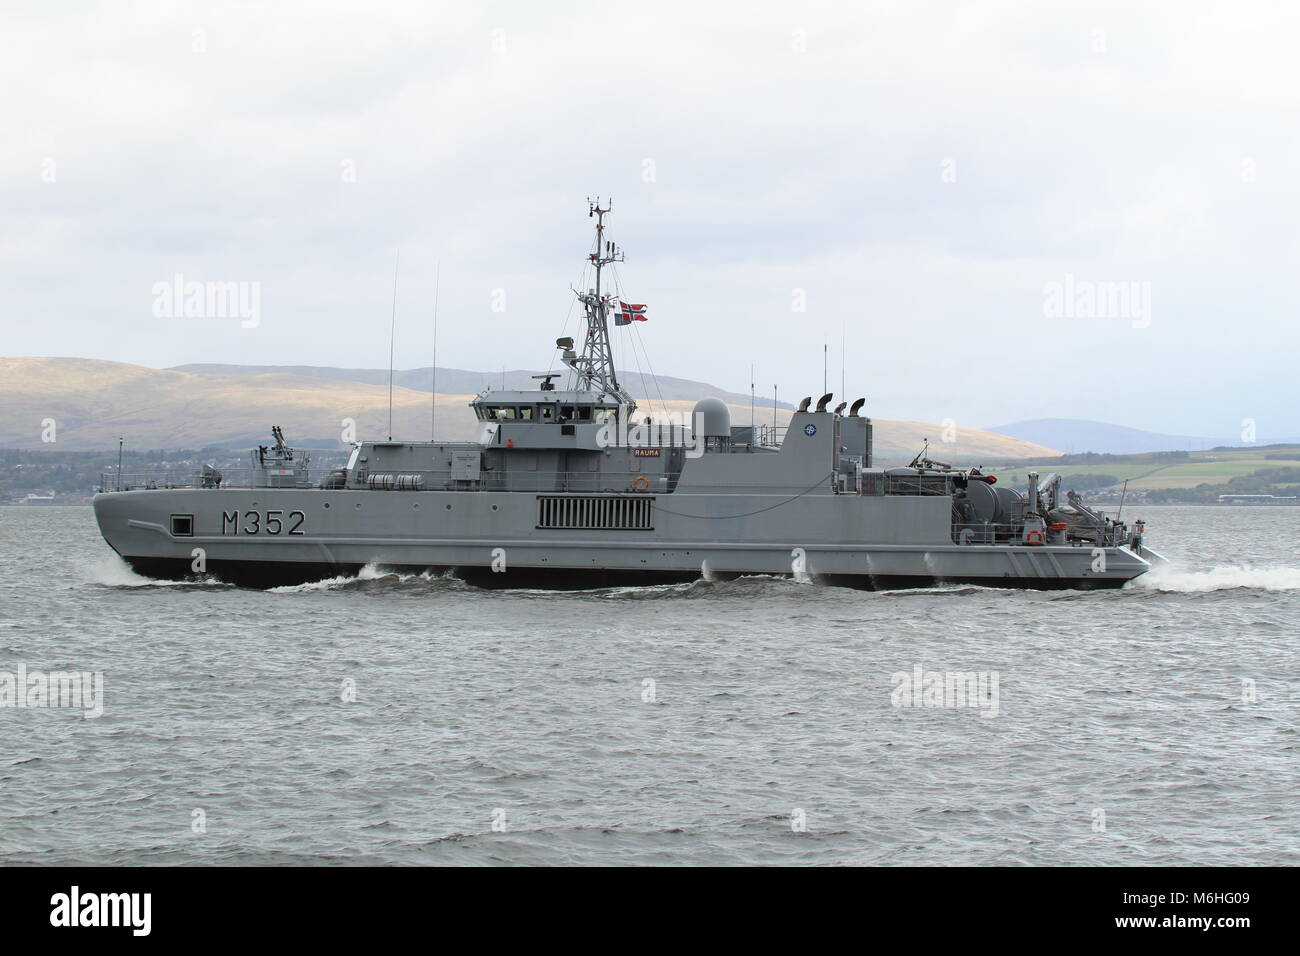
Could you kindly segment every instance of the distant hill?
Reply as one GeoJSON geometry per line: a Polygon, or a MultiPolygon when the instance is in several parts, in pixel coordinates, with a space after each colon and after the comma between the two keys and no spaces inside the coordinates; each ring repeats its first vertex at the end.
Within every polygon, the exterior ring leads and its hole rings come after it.
{"type": "MultiPolygon", "coordinates": [[[[212,364],[186,364],[167,369],[173,371],[227,376],[236,375],[287,374],[340,381],[349,381],[388,387],[389,377],[388,369],[355,369],[309,366],[264,366],[212,364]]],[[[623,386],[636,394],[645,394],[654,399],[694,401],[711,396],[748,409],[750,402],[749,394],[730,392],[705,383],[620,369],[617,373],[623,386]]],[[[486,388],[535,389],[539,384],[533,377],[543,374],[543,370],[517,370],[485,372],[439,367],[437,371],[437,391],[442,394],[476,394],[486,388]]],[[[433,391],[433,370],[430,366],[407,370],[394,370],[393,384],[417,391],[433,391]]],[[[758,395],[755,406],[770,410],[773,406],[772,399],[758,395]]],[[[778,409],[793,410],[794,405],[777,401],[778,409]]],[[[556,382],[563,383],[569,371],[563,368],[556,382]]]]}
{"type": "MultiPolygon", "coordinates": [[[[359,439],[382,439],[388,435],[388,393],[386,369],[381,384],[333,376],[256,371],[227,374],[154,369],[122,363],[72,358],[0,358],[0,447],[73,451],[113,449],[122,435],[133,450],[199,448],[215,445],[245,447],[267,443],[271,424],[281,425],[291,443],[322,448],[338,447],[343,420],[353,419],[359,439]],[[41,440],[43,421],[54,420],[56,442],[44,446],[41,440]]],[[[424,440],[430,436],[431,405],[436,402],[439,439],[464,441],[474,435],[475,421],[467,405],[474,392],[436,395],[399,385],[393,389],[393,437],[424,440]]],[[[934,445],[932,455],[943,460],[988,462],[1053,456],[1060,453],[1047,446],[974,429],[957,429],[955,442],[934,445]]],[[[920,448],[925,437],[941,435],[942,425],[876,419],[874,424],[878,460],[907,460],[920,448]]],[[[707,385],[663,378],[698,390],[682,398],[637,395],[637,378],[627,382],[647,412],[689,413],[698,397],[709,394],[707,385]]],[[[749,423],[749,397],[724,392],[736,424],[749,423]]],[[[771,405],[758,407],[757,421],[771,423],[771,405]]],[[[789,408],[777,411],[778,425],[789,422],[789,408]]]]}
{"type": "Polygon", "coordinates": [[[1119,425],[1076,419],[1036,419],[990,428],[989,431],[1056,448],[1068,453],[1095,452],[1117,454],[1130,454],[1146,452],[1207,449],[1219,445],[1240,444],[1222,438],[1170,435],[1151,432],[1119,425]]]}

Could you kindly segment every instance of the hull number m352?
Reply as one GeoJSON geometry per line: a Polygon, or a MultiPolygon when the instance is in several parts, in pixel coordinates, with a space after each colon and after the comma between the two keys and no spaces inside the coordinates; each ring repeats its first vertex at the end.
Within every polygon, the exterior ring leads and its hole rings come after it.
{"type": "Polygon", "coordinates": [[[303,535],[301,528],[305,520],[305,512],[296,510],[288,512],[277,510],[262,512],[250,510],[242,512],[236,511],[222,513],[222,534],[271,535],[287,534],[292,535],[303,535]]]}

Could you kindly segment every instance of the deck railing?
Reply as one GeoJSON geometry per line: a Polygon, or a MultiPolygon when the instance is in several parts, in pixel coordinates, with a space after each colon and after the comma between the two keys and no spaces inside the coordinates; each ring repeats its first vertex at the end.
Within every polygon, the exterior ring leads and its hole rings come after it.
{"type": "MultiPolygon", "coordinates": [[[[1012,523],[983,523],[953,524],[952,535],[954,543],[976,545],[1003,544],[1018,544],[1024,542],[1025,526],[1023,521],[1012,523]]],[[[1077,541],[1086,535],[1091,536],[1095,545],[1116,547],[1127,542],[1127,532],[1118,525],[1107,528],[1076,528],[1068,534],[1077,541]]],[[[1072,540],[1059,541],[1057,532],[1047,531],[1044,536],[1044,545],[1074,544],[1072,540]]],[[[1088,546],[1086,541],[1079,546],[1088,546]]]]}
{"type": "MultiPolygon", "coordinates": [[[[481,470],[476,478],[454,470],[408,470],[370,470],[346,487],[356,490],[437,491],[494,491],[568,493],[669,493],[675,488],[678,476],[638,472],[579,471],[481,470]]],[[[210,474],[176,471],[101,473],[99,487],[102,491],[207,488],[236,489],[268,486],[268,477],[254,469],[222,469],[220,483],[210,474]]],[[[322,468],[308,472],[310,487],[329,488],[334,469],[322,468]]],[[[270,476],[270,486],[295,487],[293,476],[270,476]]]]}
{"type": "Polygon", "coordinates": [[[756,424],[754,428],[755,444],[769,447],[779,447],[783,442],[788,426],[776,426],[764,424],[756,424]]]}
{"type": "MultiPolygon", "coordinates": [[[[103,492],[135,490],[217,487],[251,487],[268,485],[264,479],[259,486],[254,483],[255,470],[250,468],[220,469],[221,481],[217,483],[214,476],[188,469],[162,469],[154,471],[114,472],[100,473],[98,487],[103,492]]],[[[312,484],[319,484],[332,469],[326,468],[313,468],[308,471],[307,478],[312,484]]],[[[292,478],[288,476],[275,476],[273,481],[292,482],[292,478]]]]}

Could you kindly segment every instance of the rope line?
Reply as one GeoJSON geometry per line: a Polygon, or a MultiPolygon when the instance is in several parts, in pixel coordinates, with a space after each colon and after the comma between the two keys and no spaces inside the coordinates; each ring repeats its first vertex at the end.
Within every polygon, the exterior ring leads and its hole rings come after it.
{"type": "MultiPolygon", "coordinates": [[[[650,355],[635,321],[630,323],[632,334],[630,339],[634,356],[638,345],[645,358],[650,374],[651,379],[659,396],[660,409],[666,420],[669,415],[669,410],[665,399],[662,393],[662,388],[653,367],[650,355]]],[[[616,264],[611,264],[611,269],[614,279],[614,284],[620,297],[624,295],[623,288],[616,264]]],[[[653,397],[645,386],[644,375],[642,375],[642,388],[647,402],[653,412],[653,397]]]]}

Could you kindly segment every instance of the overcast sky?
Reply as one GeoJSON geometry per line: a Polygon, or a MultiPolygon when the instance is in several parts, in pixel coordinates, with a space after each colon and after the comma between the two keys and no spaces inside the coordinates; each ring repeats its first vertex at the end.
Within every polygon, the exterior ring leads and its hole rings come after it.
{"type": "Polygon", "coordinates": [[[4,149],[0,151],[0,354],[83,356],[162,367],[191,361],[386,367],[394,256],[400,251],[396,351],[399,368],[431,364],[435,263],[441,263],[438,364],[473,369],[547,367],[565,323],[590,239],[585,196],[615,197],[610,236],[624,246],[623,291],[649,306],[649,323],[615,331],[619,365],[631,365],[627,337],[638,334],[656,371],[748,392],[752,362],[760,396],[818,394],[826,342],[836,392],[844,335],[849,398],[867,394],[872,415],[987,426],[1040,416],[1089,418],[1178,433],[1233,436],[1252,418],[1260,439],[1300,433],[1296,268],[1300,193],[1300,11],[1294,3],[967,3],[155,3],[7,4],[0,25],[4,149]],[[234,317],[158,316],[156,286],[180,273],[187,281],[256,283],[261,305],[256,326],[234,317]],[[1089,283],[1125,283],[1137,313],[1064,306],[1089,283]]]}

